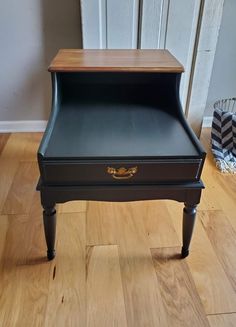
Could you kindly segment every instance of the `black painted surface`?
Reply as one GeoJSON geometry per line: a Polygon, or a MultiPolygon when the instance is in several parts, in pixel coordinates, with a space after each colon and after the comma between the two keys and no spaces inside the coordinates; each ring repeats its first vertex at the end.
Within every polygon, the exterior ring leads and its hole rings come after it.
{"type": "Polygon", "coordinates": [[[195,214],[195,207],[200,202],[201,191],[204,187],[200,179],[205,157],[205,151],[187,123],[183,114],[179,98],[179,92],[180,74],[172,73],[56,73],[52,73],[53,92],[52,110],[47,128],[38,152],[38,159],[41,177],[37,188],[41,194],[41,201],[44,208],[44,221],[45,233],[48,249],[48,259],[52,259],[55,254],[54,247],[56,227],[55,203],[61,203],[73,200],[128,201],[159,199],[169,199],[186,203],[183,221],[183,242],[182,257],[187,256],[193,229],[195,214]],[[124,168],[138,167],[137,173],[129,179],[123,180],[117,180],[107,173],[107,166],[115,168],[126,167],[124,168]]]}
{"type": "Polygon", "coordinates": [[[181,253],[182,257],[183,258],[187,257],[189,253],[189,247],[191,240],[193,232],[195,221],[197,210],[197,206],[196,204],[192,205],[194,204],[185,203],[185,206],[183,212],[183,223],[182,227],[183,231],[182,233],[183,237],[183,245],[181,253]]]}
{"type": "Polygon", "coordinates": [[[59,73],[53,75],[54,96],[52,117],[39,151],[39,162],[42,180],[48,185],[56,184],[75,185],[99,183],[104,184],[119,184],[172,182],[198,181],[204,158],[204,153],[189,131],[180,108],[178,100],[179,74],[143,73],[59,73]],[[131,179],[123,180],[115,180],[107,172],[108,165],[116,168],[138,166],[138,172],[131,179]]]}
{"type": "Polygon", "coordinates": [[[114,161],[101,162],[97,161],[93,162],[75,161],[74,162],[54,160],[55,161],[48,161],[43,164],[42,175],[43,180],[49,184],[77,185],[90,184],[148,184],[153,184],[162,182],[171,183],[175,182],[198,181],[198,172],[200,168],[201,160],[188,159],[184,160],[180,160],[151,161],[135,161],[137,160],[129,161],[122,160],[118,162],[114,161]],[[126,168],[137,167],[137,172],[129,179],[123,179],[119,180],[115,179],[109,174],[107,172],[107,167],[111,166],[117,169],[124,166],[126,168]]]}
{"type": "Polygon", "coordinates": [[[44,155],[45,159],[58,158],[128,158],[192,157],[199,157],[200,153],[189,137],[177,114],[176,105],[173,98],[176,74],[152,74],[92,73],[60,74],[62,99],[59,112],[56,118],[53,130],[44,155]]]}
{"type": "Polygon", "coordinates": [[[43,217],[44,225],[45,237],[47,245],[48,250],[47,251],[47,256],[48,260],[52,260],[55,256],[55,250],[54,245],[55,247],[56,226],[56,211],[54,206],[48,207],[44,206],[43,217]]]}
{"type": "Polygon", "coordinates": [[[164,110],[157,107],[138,104],[116,104],[111,103],[107,104],[97,103],[93,106],[91,103],[85,104],[78,103],[70,104],[65,104],[58,115],[55,123],[53,132],[45,154],[45,158],[105,158],[131,158],[176,157],[199,157],[199,153],[192,143],[183,127],[177,118],[164,110]]]}
{"type": "Polygon", "coordinates": [[[116,202],[137,201],[142,200],[165,199],[174,200],[191,204],[198,204],[200,201],[201,192],[204,187],[203,183],[201,181],[192,183],[161,184],[149,185],[84,185],[80,186],[66,185],[59,185],[47,186],[40,180],[36,189],[41,191],[41,199],[42,205],[47,207],[54,206],[55,203],[62,203],[75,200],[84,200],[107,201],[116,202]]]}

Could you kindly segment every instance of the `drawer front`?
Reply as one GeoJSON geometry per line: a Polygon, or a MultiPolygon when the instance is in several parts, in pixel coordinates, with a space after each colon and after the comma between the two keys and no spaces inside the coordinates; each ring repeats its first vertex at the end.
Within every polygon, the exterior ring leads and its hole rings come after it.
{"type": "Polygon", "coordinates": [[[109,184],[145,184],[164,183],[196,181],[200,178],[199,174],[202,161],[201,159],[191,159],[185,160],[147,161],[138,162],[134,161],[127,161],[95,162],[85,162],[47,161],[40,163],[43,182],[49,184],[76,185],[109,184]]]}

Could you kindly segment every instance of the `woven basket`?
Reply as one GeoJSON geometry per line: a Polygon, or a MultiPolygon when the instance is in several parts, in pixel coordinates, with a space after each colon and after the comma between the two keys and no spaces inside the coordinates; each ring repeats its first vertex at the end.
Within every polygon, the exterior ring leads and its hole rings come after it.
{"type": "Polygon", "coordinates": [[[227,112],[236,113],[236,98],[228,98],[230,99],[226,99],[218,100],[218,101],[214,103],[214,109],[218,109],[227,112]]]}
{"type": "Polygon", "coordinates": [[[229,99],[224,99],[217,101],[214,105],[214,112],[213,117],[211,137],[212,151],[216,162],[216,166],[224,173],[236,173],[236,98],[231,98],[229,99]]]}

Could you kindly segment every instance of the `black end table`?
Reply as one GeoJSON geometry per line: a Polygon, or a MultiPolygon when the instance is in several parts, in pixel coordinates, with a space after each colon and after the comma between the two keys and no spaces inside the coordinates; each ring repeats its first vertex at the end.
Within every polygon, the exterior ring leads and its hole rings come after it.
{"type": "Polygon", "coordinates": [[[47,255],[50,261],[55,255],[56,210],[54,204],[75,200],[126,201],[157,199],[171,199],[184,203],[182,257],[189,255],[189,249],[196,213],[196,207],[200,200],[203,184],[200,179],[205,157],[205,152],[199,141],[186,122],[179,99],[179,85],[183,67],[167,50],[60,50],[49,67],[52,77],[53,98],[51,115],[38,152],[38,160],[40,171],[40,178],[37,188],[41,194],[41,202],[44,209],[43,213],[45,233],[48,250],[47,255]]]}

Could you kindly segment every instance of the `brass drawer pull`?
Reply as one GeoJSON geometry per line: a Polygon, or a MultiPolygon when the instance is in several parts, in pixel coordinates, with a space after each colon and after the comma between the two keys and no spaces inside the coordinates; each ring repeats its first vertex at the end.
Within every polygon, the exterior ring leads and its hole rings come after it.
{"type": "Polygon", "coordinates": [[[111,175],[115,179],[128,179],[132,177],[133,177],[133,175],[137,173],[138,169],[137,165],[136,167],[129,168],[121,167],[117,169],[116,168],[108,167],[107,168],[107,173],[111,175]]]}

